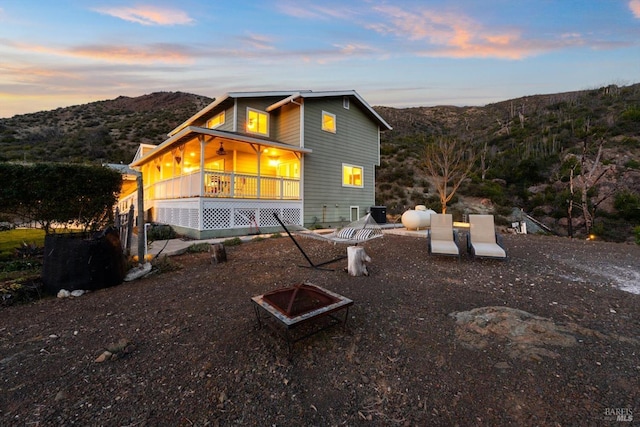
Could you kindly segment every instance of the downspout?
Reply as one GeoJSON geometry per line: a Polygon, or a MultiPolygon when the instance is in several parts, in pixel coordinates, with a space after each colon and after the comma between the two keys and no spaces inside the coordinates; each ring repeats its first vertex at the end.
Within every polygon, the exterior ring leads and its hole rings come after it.
{"type": "MultiPolygon", "coordinates": [[[[305,155],[301,153],[300,156],[300,189],[301,211],[300,225],[304,227],[305,209],[305,199],[304,195],[305,171],[304,165],[305,155]]],[[[304,149],[304,124],[305,114],[304,103],[299,103],[300,107],[300,147],[304,149]]]]}

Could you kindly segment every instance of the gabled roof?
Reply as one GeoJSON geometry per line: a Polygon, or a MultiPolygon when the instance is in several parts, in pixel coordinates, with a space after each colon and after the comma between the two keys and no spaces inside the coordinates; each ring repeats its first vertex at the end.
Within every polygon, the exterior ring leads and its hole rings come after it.
{"type": "Polygon", "coordinates": [[[245,92],[230,92],[215,100],[207,106],[189,118],[170,132],[168,136],[173,136],[200,118],[206,115],[220,106],[236,99],[245,98],[259,98],[282,97],[282,99],[268,107],[266,111],[272,111],[284,105],[297,99],[303,98],[342,97],[346,96],[355,98],[359,105],[371,119],[375,121],[384,130],[390,130],[393,128],[354,90],[328,91],[322,91],[314,92],[310,90],[300,90],[296,91],[267,91],[245,92]]]}

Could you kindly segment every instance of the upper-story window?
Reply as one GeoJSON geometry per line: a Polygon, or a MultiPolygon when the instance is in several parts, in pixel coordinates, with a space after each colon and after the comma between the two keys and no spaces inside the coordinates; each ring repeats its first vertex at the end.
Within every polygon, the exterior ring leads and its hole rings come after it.
{"type": "Polygon", "coordinates": [[[225,123],[225,113],[223,110],[222,112],[213,117],[206,122],[206,127],[212,129],[216,128],[221,125],[225,123]]]}
{"type": "Polygon", "coordinates": [[[350,105],[350,101],[348,96],[344,96],[343,99],[343,108],[348,109],[349,109],[350,105]]]}
{"type": "Polygon", "coordinates": [[[268,121],[269,117],[268,113],[250,108],[247,108],[247,119],[246,128],[247,132],[251,133],[255,133],[267,136],[269,135],[269,128],[268,121]]]}
{"type": "Polygon", "coordinates": [[[329,132],[336,133],[336,117],[334,114],[326,112],[327,111],[322,111],[322,130],[325,131],[329,132]]]}

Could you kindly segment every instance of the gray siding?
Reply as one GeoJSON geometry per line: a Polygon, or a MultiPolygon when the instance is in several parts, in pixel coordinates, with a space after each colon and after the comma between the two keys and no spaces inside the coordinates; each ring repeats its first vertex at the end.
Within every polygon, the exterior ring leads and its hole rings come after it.
{"type": "Polygon", "coordinates": [[[284,143],[296,146],[300,146],[300,125],[301,107],[295,104],[290,103],[271,113],[270,117],[272,134],[271,137],[283,143],[284,143]]]}
{"type": "Polygon", "coordinates": [[[216,130],[227,131],[233,131],[234,113],[234,111],[233,106],[229,106],[231,107],[225,109],[225,123],[220,126],[216,128],[216,130]]]}
{"type": "Polygon", "coordinates": [[[350,206],[359,206],[361,217],[375,202],[374,168],[379,159],[378,126],[353,102],[348,110],[343,108],[342,97],[330,98],[306,99],[304,106],[304,146],[314,151],[304,156],[304,224],[309,225],[315,222],[324,224],[338,225],[349,221],[350,213],[350,206]],[[363,188],[342,187],[342,167],[344,163],[363,167],[363,188]],[[322,110],[336,115],[336,133],[321,131],[322,110]]]}

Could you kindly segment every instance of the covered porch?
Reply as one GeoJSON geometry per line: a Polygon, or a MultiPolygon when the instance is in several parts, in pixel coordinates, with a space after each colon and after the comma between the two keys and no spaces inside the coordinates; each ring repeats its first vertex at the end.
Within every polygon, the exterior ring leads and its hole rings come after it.
{"type": "MultiPolygon", "coordinates": [[[[188,127],[130,164],[142,173],[144,194],[144,208],[151,220],[194,231],[197,237],[212,237],[226,230],[228,235],[247,233],[246,228],[278,225],[271,212],[277,212],[295,223],[302,223],[302,155],[310,150],[274,141],[197,127],[188,127]],[[216,230],[216,233],[203,233],[216,230]]],[[[137,192],[120,201],[121,209],[137,203],[137,192]]]]}

